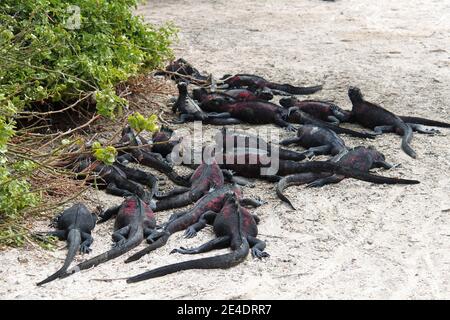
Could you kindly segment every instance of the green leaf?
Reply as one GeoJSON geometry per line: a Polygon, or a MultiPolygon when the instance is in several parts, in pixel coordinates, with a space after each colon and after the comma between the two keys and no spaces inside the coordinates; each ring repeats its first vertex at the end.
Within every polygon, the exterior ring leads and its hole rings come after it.
{"type": "Polygon", "coordinates": [[[107,165],[111,165],[116,161],[116,157],[118,153],[116,149],[112,146],[108,146],[104,148],[103,148],[99,142],[94,142],[92,146],[93,151],[94,150],[93,154],[95,158],[99,161],[100,161],[107,165]]]}
{"type": "Polygon", "coordinates": [[[159,131],[159,127],[157,123],[159,118],[155,115],[151,115],[150,117],[146,118],[138,112],[134,113],[128,117],[128,122],[131,128],[132,128],[139,133],[145,130],[146,131],[153,133],[159,131]]]}

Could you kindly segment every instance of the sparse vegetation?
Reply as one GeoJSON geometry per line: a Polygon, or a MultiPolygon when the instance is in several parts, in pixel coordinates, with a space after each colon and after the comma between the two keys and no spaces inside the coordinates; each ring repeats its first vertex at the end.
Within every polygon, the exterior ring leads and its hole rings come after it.
{"type": "MultiPolygon", "coordinates": [[[[86,106],[95,104],[96,112],[92,119],[101,116],[112,118],[122,113],[128,101],[116,94],[115,85],[138,73],[156,68],[171,57],[170,43],[177,30],[169,24],[160,28],[147,24],[131,13],[136,0],[22,0],[3,0],[0,9],[0,245],[21,245],[25,240],[25,233],[21,223],[24,210],[39,204],[41,196],[29,183],[29,176],[37,170],[45,170],[55,173],[46,160],[51,156],[59,154],[71,145],[68,135],[33,135],[36,126],[19,126],[19,119],[30,121],[47,117],[67,110],[84,112],[86,106]],[[36,150],[39,143],[45,156],[38,157],[28,150],[36,150]]],[[[96,155],[109,164],[115,157],[115,150],[108,146],[102,147],[97,146],[96,155]]]]}

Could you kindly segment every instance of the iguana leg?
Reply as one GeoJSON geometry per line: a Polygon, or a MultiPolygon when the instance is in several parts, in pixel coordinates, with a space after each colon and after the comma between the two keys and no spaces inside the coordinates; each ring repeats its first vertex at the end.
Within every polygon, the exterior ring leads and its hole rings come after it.
{"type": "Polygon", "coordinates": [[[139,184],[130,180],[126,179],[122,177],[116,177],[115,182],[114,181],[116,188],[115,192],[120,192],[121,189],[124,195],[122,196],[127,196],[135,194],[136,195],[144,201],[144,202],[149,203],[152,197],[152,195],[150,194],[139,184]]]}
{"type": "Polygon", "coordinates": [[[372,168],[380,167],[386,169],[390,169],[394,167],[395,166],[385,161],[378,161],[373,163],[372,168]]]}
{"type": "Polygon", "coordinates": [[[299,108],[294,106],[295,107],[289,107],[288,110],[287,114],[288,118],[293,112],[299,111],[299,108]]]}
{"type": "Polygon", "coordinates": [[[127,167],[121,164],[116,165],[126,174],[127,178],[131,180],[141,184],[147,186],[152,190],[152,194],[156,193],[156,191],[158,187],[158,179],[153,175],[149,173],[142,170],[127,167]]]}
{"type": "Polygon", "coordinates": [[[338,119],[334,116],[328,116],[327,119],[329,122],[337,126],[340,124],[340,120],[338,119]]]}
{"type": "Polygon", "coordinates": [[[290,131],[296,131],[296,128],[290,123],[284,120],[281,115],[277,114],[275,117],[274,121],[276,125],[277,125],[284,128],[285,130],[290,131]]]}
{"type": "Polygon", "coordinates": [[[268,202],[260,199],[244,198],[239,201],[242,206],[248,206],[256,208],[261,206],[267,203],[268,202]]]}
{"type": "Polygon", "coordinates": [[[187,213],[187,211],[182,211],[174,213],[169,217],[169,219],[165,224],[171,223],[173,221],[181,217],[187,213]]]}
{"type": "Polygon", "coordinates": [[[153,168],[163,173],[171,180],[177,184],[183,186],[190,186],[190,182],[181,177],[174,171],[172,166],[164,160],[164,158],[159,154],[148,152],[142,152],[142,154],[139,161],[141,164],[151,168],[153,168]]]}
{"type": "Polygon", "coordinates": [[[251,250],[252,256],[261,259],[265,257],[269,257],[270,255],[266,252],[264,250],[266,246],[265,242],[256,238],[257,237],[247,236],[247,239],[251,248],[251,250]]]}
{"type": "Polygon", "coordinates": [[[181,114],[178,120],[173,120],[172,123],[175,124],[182,124],[187,122],[191,122],[196,120],[194,115],[188,114],[181,114]]]}
{"type": "Polygon", "coordinates": [[[81,238],[83,241],[80,245],[80,252],[83,253],[89,253],[93,250],[90,247],[94,240],[90,233],[81,232],[81,238]]]}
{"type": "Polygon", "coordinates": [[[168,232],[165,231],[161,231],[153,230],[146,238],[147,243],[151,244],[163,236],[168,232]]]}
{"type": "Polygon", "coordinates": [[[332,162],[338,162],[344,155],[348,153],[348,149],[343,149],[342,151],[335,155],[329,160],[332,162]]]}
{"type": "Polygon", "coordinates": [[[159,193],[155,194],[155,198],[160,199],[161,199],[173,196],[178,195],[182,193],[190,191],[190,188],[186,187],[175,187],[174,189],[168,192],[163,194],[159,193]]]}
{"type": "Polygon", "coordinates": [[[337,175],[333,175],[319,179],[316,180],[312,182],[307,185],[308,188],[315,187],[321,187],[325,185],[330,184],[338,183],[344,179],[345,177],[337,175]]]}
{"type": "Polygon", "coordinates": [[[209,112],[211,113],[207,113],[207,116],[210,118],[230,118],[231,116],[231,114],[227,112],[219,113],[213,112],[209,112]]]}
{"type": "Polygon", "coordinates": [[[322,146],[312,147],[304,151],[305,154],[309,157],[315,155],[322,155],[330,153],[331,147],[330,145],[324,145],[322,146]]]}
{"type": "Polygon", "coordinates": [[[244,186],[251,188],[255,187],[254,181],[249,180],[249,179],[239,176],[233,176],[231,180],[231,182],[232,182],[239,185],[244,186]]]}
{"type": "Polygon", "coordinates": [[[440,131],[436,129],[432,128],[429,128],[423,125],[411,123],[408,123],[408,124],[413,130],[413,131],[424,134],[435,134],[440,133],[440,131]]]}
{"type": "Polygon", "coordinates": [[[126,153],[128,154],[124,154],[118,157],[117,157],[116,161],[124,165],[130,162],[137,162],[135,158],[132,154],[126,153]]]}
{"type": "Polygon", "coordinates": [[[172,250],[171,254],[172,253],[176,253],[175,252],[183,254],[196,254],[208,252],[217,249],[222,249],[228,247],[230,244],[230,238],[229,236],[226,236],[222,237],[216,238],[196,248],[187,249],[187,248],[182,247],[172,250]]]}
{"type": "Polygon", "coordinates": [[[145,152],[145,156],[146,158],[150,158],[151,157],[157,161],[164,162],[165,160],[163,156],[161,154],[152,152],[145,152]]]}
{"type": "Polygon", "coordinates": [[[175,165],[174,164],[174,162],[172,158],[172,154],[170,153],[163,159],[171,166],[175,165]]]}
{"type": "Polygon", "coordinates": [[[112,236],[112,238],[114,242],[113,246],[116,247],[118,247],[124,244],[127,239],[130,229],[130,225],[129,225],[115,231],[112,236]]]}
{"type": "Polygon", "coordinates": [[[375,127],[373,131],[374,131],[375,134],[379,135],[383,133],[391,133],[395,131],[395,126],[389,125],[385,125],[387,126],[379,126],[375,127]]]}
{"type": "Polygon", "coordinates": [[[147,227],[145,227],[143,231],[144,237],[145,238],[150,237],[148,236],[152,235],[153,232],[155,232],[155,229],[147,227]]]}
{"type": "Polygon", "coordinates": [[[260,219],[259,216],[255,215],[257,214],[252,214],[252,216],[254,219],[256,224],[259,224],[260,223],[260,219]]]}
{"type": "Polygon", "coordinates": [[[224,176],[224,178],[230,182],[235,183],[239,185],[246,186],[252,188],[255,186],[253,181],[250,181],[249,179],[239,176],[234,176],[234,172],[230,170],[224,169],[222,169],[222,172],[224,176]]]}
{"type": "Polygon", "coordinates": [[[99,219],[98,223],[102,223],[107,221],[117,214],[120,208],[120,205],[113,207],[108,209],[99,215],[100,221],[99,219]]]}
{"type": "Polygon", "coordinates": [[[196,236],[198,232],[204,228],[208,222],[211,223],[215,218],[217,214],[216,212],[212,211],[208,211],[201,215],[201,216],[197,222],[187,228],[184,234],[185,238],[192,238],[196,236]]]}
{"type": "Polygon", "coordinates": [[[171,222],[181,217],[187,213],[186,211],[181,211],[183,212],[178,212],[173,214],[169,217],[169,221],[167,222],[171,222]]]}
{"type": "Polygon", "coordinates": [[[170,180],[179,185],[183,186],[188,187],[191,185],[190,181],[185,179],[185,177],[180,176],[174,171],[170,172],[165,174],[170,180]]]}
{"type": "Polygon", "coordinates": [[[119,188],[115,183],[109,183],[106,188],[106,192],[112,195],[125,197],[133,195],[130,191],[119,188]]]}
{"type": "Polygon", "coordinates": [[[300,142],[301,141],[301,137],[292,137],[294,138],[290,138],[282,140],[279,144],[282,145],[288,145],[300,142]]]}

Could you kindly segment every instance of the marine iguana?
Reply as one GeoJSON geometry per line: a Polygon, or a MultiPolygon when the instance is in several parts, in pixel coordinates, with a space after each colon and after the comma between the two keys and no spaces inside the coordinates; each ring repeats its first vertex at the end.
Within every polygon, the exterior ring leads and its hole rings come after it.
{"type": "Polygon", "coordinates": [[[233,98],[223,94],[217,93],[212,93],[204,97],[200,106],[203,110],[214,112],[226,112],[230,113],[232,117],[254,124],[264,124],[273,123],[292,131],[296,129],[289,123],[312,124],[322,127],[326,127],[338,133],[342,133],[361,138],[374,138],[377,133],[359,132],[345,128],[340,127],[315,118],[308,114],[302,111],[297,107],[286,109],[270,102],[266,101],[258,100],[242,101],[240,102],[233,98]]]}
{"type": "MultiPolygon", "coordinates": [[[[369,172],[369,169],[381,167],[387,169],[394,167],[385,161],[385,156],[381,153],[371,147],[356,147],[345,153],[341,153],[330,160],[330,161],[365,172],[369,172]]],[[[283,191],[286,187],[294,185],[308,184],[308,187],[320,187],[332,183],[338,183],[347,177],[345,176],[337,174],[321,173],[301,173],[283,177],[278,183],[276,188],[276,192],[279,198],[289,204],[294,209],[296,209],[283,193],[283,191]]]]}
{"type": "Polygon", "coordinates": [[[107,193],[119,196],[128,196],[135,194],[148,204],[157,188],[157,178],[150,174],[139,169],[129,168],[118,163],[111,165],[106,165],[89,156],[85,156],[73,164],[73,171],[77,173],[78,177],[85,177],[90,172],[95,172],[98,176],[98,178],[93,178],[97,186],[101,188],[105,188],[107,193]],[[147,192],[140,183],[147,185],[151,189],[151,193],[147,192]]]}
{"type": "Polygon", "coordinates": [[[402,136],[402,142],[401,146],[404,152],[413,158],[417,157],[416,153],[409,144],[413,135],[412,127],[404,122],[404,121],[394,114],[378,105],[365,101],[359,88],[355,87],[349,87],[348,94],[353,106],[350,115],[350,121],[358,123],[367,128],[373,129],[378,134],[393,132],[402,136]]]}
{"type": "Polygon", "coordinates": [[[204,227],[208,221],[213,224],[214,233],[216,234],[216,239],[208,242],[197,248],[192,249],[180,248],[173,251],[183,254],[195,254],[207,252],[216,249],[220,249],[230,247],[233,252],[226,254],[182,262],[157,268],[129,278],[127,279],[127,283],[133,283],[162,276],[184,270],[195,269],[214,269],[219,268],[223,269],[230,268],[244,261],[250,251],[254,257],[261,258],[270,256],[264,251],[266,244],[257,238],[258,232],[257,223],[254,218],[247,209],[243,208],[239,203],[239,197],[232,193],[226,193],[223,206],[220,213],[210,211],[203,214],[199,222],[204,227]]]}
{"type": "Polygon", "coordinates": [[[137,135],[131,127],[132,126],[126,125],[122,130],[121,134],[121,138],[118,145],[122,146],[127,147],[125,146],[134,147],[141,147],[137,150],[143,151],[152,152],[152,144],[146,139],[140,135],[137,135]]]}
{"type": "Polygon", "coordinates": [[[128,126],[122,130],[122,137],[119,143],[128,146],[129,148],[124,147],[123,151],[121,151],[121,155],[117,158],[117,162],[124,163],[131,162],[135,162],[154,169],[166,175],[170,180],[179,185],[185,186],[189,186],[189,182],[185,178],[180,176],[174,171],[173,167],[169,162],[165,160],[161,154],[153,152],[148,141],[144,138],[135,134],[133,130],[128,126]]]}
{"type": "Polygon", "coordinates": [[[287,117],[287,110],[277,105],[270,102],[261,100],[234,102],[227,102],[220,99],[205,101],[199,106],[204,110],[210,112],[216,112],[229,113],[234,118],[253,124],[275,124],[288,130],[293,131],[296,129],[292,125],[284,119],[287,117]]]}
{"type": "Polygon", "coordinates": [[[402,149],[411,157],[416,158],[416,154],[409,144],[412,138],[412,131],[425,134],[434,134],[440,131],[424,126],[433,126],[450,128],[450,124],[443,122],[417,117],[405,116],[398,116],[380,106],[364,100],[363,96],[359,88],[351,87],[348,93],[353,105],[349,119],[350,122],[356,122],[366,127],[373,128],[378,134],[390,132],[393,132],[403,136],[402,141],[402,149]]]}
{"type": "Polygon", "coordinates": [[[131,127],[127,125],[123,128],[121,138],[119,142],[119,146],[128,147],[140,147],[139,150],[144,151],[151,153],[155,153],[159,154],[164,157],[171,153],[174,147],[181,142],[181,138],[175,140],[171,140],[174,131],[167,127],[163,126],[162,125],[161,129],[153,134],[151,141],[149,141],[143,137],[139,135],[137,135],[131,127]]]}
{"type": "Polygon", "coordinates": [[[289,122],[299,124],[309,124],[321,127],[327,128],[339,134],[348,134],[348,135],[360,138],[365,138],[374,139],[376,135],[375,133],[365,132],[360,132],[349,129],[342,127],[337,126],[327,122],[319,120],[304,112],[300,110],[296,107],[292,107],[288,109],[288,113],[285,119],[289,122]]]}
{"type": "Polygon", "coordinates": [[[165,71],[160,71],[155,73],[155,75],[162,75],[167,76],[171,79],[177,82],[182,81],[188,81],[194,84],[198,84],[199,85],[203,84],[209,80],[209,77],[203,75],[195,68],[188,62],[184,58],[179,58],[168,65],[165,69],[165,71]]]}
{"type": "Polygon", "coordinates": [[[169,219],[162,231],[156,231],[146,239],[151,244],[144,249],[136,253],[128,258],[125,263],[136,261],[145,255],[165,245],[172,234],[180,231],[185,230],[185,236],[189,238],[194,237],[196,234],[199,226],[203,226],[202,223],[198,224],[200,217],[207,212],[219,212],[223,206],[226,194],[231,191],[235,193],[240,200],[241,204],[255,207],[263,204],[263,202],[254,199],[242,198],[242,193],[239,187],[235,185],[228,184],[214,190],[205,195],[195,203],[195,204],[190,210],[174,213],[169,219]]]}
{"type": "Polygon", "coordinates": [[[271,181],[279,181],[281,176],[291,175],[290,174],[311,172],[316,173],[328,172],[332,174],[337,174],[356,179],[374,183],[385,184],[417,184],[421,182],[414,180],[400,179],[381,176],[376,175],[334,162],[326,161],[312,161],[300,163],[295,161],[287,160],[277,159],[277,165],[274,169],[277,173],[266,172],[266,176],[262,174],[262,169],[270,169],[273,165],[272,160],[265,155],[253,150],[246,150],[245,152],[223,153],[217,153],[216,158],[218,162],[222,161],[221,167],[232,171],[244,177],[265,179],[271,181]]]}
{"type": "Polygon", "coordinates": [[[269,101],[273,99],[273,94],[270,90],[258,89],[254,90],[256,91],[252,91],[248,89],[231,89],[223,92],[223,93],[228,95],[234,98],[239,101],[264,100],[269,101]]]}
{"type": "Polygon", "coordinates": [[[136,168],[132,168],[122,164],[116,161],[113,166],[123,172],[129,180],[136,182],[140,184],[148,187],[150,191],[149,197],[152,198],[158,191],[158,178],[154,176],[154,175],[150,173],[136,168]]]}
{"type": "Polygon", "coordinates": [[[100,216],[101,220],[98,222],[104,222],[116,215],[113,235],[114,247],[110,250],[106,252],[81,263],[69,270],[61,277],[64,278],[76,272],[94,267],[100,264],[116,258],[136,247],[147,237],[154,233],[156,226],[155,216],[151,208],[136,196],[132,196],[125,199],[121,205],[113,207],[107,210],[100,216]]]}
{"type": "MultiPolygon", "coordinates": [[[[259,136],[250,135],[250,134],[233,130],[229,130],[224,127],[221,131],[222,142],[220,141],[221,144],[226,150],[240,148],[254,148],[267,151],[269,157],[272,149],[272,144],[267,142],[259,136]]],[[[305,153],[302,153],[286,149],[281,148],[277,148],[278,155],[280,159],[286,160],[301,161],[307,157],[305,153]]]]}
{"type": "MultiPolygon", "coordinates": [[[[223,92],[209,92],[205,89],[193,89],[193,95],[194,99],[199,102],[199,105],[202,110],[205,109],[205,110],[213,108],[218,105],[228,104],[232,104],[241,101],[247,101],[245,100],[239,100],[234,97],[223,92]]],[[[248,100],[252,102],[252,99],[248,100]]]]}
{"type": "Polygon", "coordinates": [[[239,88],[246,87],[254,89],[271,89],[272,93],[277,95],[287,93],[297,95],[311,94],[321,90],[322,86],[321,85],[306,87],[299,87],[293,86],[289,84],[281,84],[269,81],[261,77],[255,75],[247,74],[238,74],[233,76],[225,75],[222,79],[231,89],[235,88],[239,88]]]}
{"type": "Polygon", "coordinates": [[[177,139],[175,140],[171,140],[173,134],[173,130],[163,126],[159,131],[153,134],[151,152],[160,154],[164,157],[166,157],[172,152],[174,147],[180,143],[182,138],[177,139]]]}
{"type": "Polygon", "coordinates": [[[167,161],[163,159],[161,155],[156,153],[142,152],[137,152],[133,151],[132,153],[122,155],[117,158],[117,161],[121,163],[131,162],[135,162],[148,167],[155,169],[160,172],[164,174],[173,182],[179,185],[184,186],[189,186],[189,181],[180,175],[174,170],[172,165],[167,161]]]}
{"type": "Polygon", "coordinates": [[[307,149],[304,154],[311,158],[314,155],[323,155],[327,154],[336,155],[347,149],[343,140],[334,132],[330,129],[311,125],[303,125],[298,128],[297,137],[286,139],[280,142],[280,145],[287,145],[295,143],[307,149]]]}
{"type": "Polygon", "coordinates": [[[209,92],[204,88],[198,88],[193,90],[193,98],[200,103],[204,102],[206,100],[218,99],[222,98],[224,99],[228,98],[228,99],[232,98],[236,101],[241,101],[264,100],[269,101],[273,99],[273,95],[270,91],[258,89],[256,91],[252,91],[248,89],[233,89],[222,91],[209,92]]]}
{"type": "Polygon", "coordinates": [[[236,119],[232,119],[229,113],[225,112],[221,113],[210,112],[208,113],[203,111],[194,100],[190,98],[188,94],[187,83],[183,82],[179,82],[178,85],[179,95],[177,100],[173,106],[172,109],[173,112],[179,111],[180,115],[179,120],[173,122],[179,124],[184,123],[190,121],[201,121],[205,124],[221,125],[234,124],[238,124],[241,122],[236,119]]]}
{"type": "Polygon", "coordinates": [[[307,100],[301,101],[294,97],[288,98],[282,98],[279,102],[283,107],[288,108],[295,107],[317,119],[324,121],[329,122],[336,125],[339,125],[341,121],[344,122],[348,120],[349,115],[348,111],[345,111],[335,104],[330,102],[314,100],[307,100]]]}
{"type": "Polygon", "coordinates": [[[48,232],[45,234],[57,237],[61,240],[66,240],[68,244],[68,252],[63,265],[60,269],[50,276],[37,284],[37,287],[57,279],[66,272],[74,258],[78,250],[83,253],[87,253],[91,252],[90,245],[94,242],[91,233],[95,226],[97,218],[95,214],[91,213],[85,205],[81,203],[78,203],[60,213],[54,220],[52,226],[56,227],[57,231],[48,232]]]}
{"type": "Polygon", "coordinates": [[[191,188],[177,188],[164,195],[157,195],[157,198],[163,199],[155,203],[157,204],[153,211],[159,211],[182,207],[195,202],[211,190],[223,186],[224,182],[224,177],[222,171],[216,162],[210,163],[202,163],[193,173],[190,178],[191,188]]]}

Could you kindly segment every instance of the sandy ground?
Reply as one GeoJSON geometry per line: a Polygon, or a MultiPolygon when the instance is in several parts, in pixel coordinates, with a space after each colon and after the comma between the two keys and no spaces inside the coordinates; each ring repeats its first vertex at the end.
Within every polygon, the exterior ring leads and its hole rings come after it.
{"type": "MultiPolygon", "coordinates": [[[[444,129],[440,135],[433,136],[415,135],[412,145],[419,155],[417,160],[411,159],[400,150],[400,137],[385,134],[374,141],[365,141],[344,137],[348,145],[372,144],[385,153],[388,161],[402,165],[384,175],[418,178],[422,184],[414,186],[381,186],[348,179],[339,184],[318,189],[290,188],[287,193],[299,210],[290,210],[277,199],[270,184],[259,182],[255,188],[244,190],[245,194],[263,196],[270,203],[254,211],[261,217],[260,238],[266,241],[271,258],[261,261],[250,259],[233,269],[189,271],[129,286],[122,280],[103,282],[96,279],[113,279],[136,274],[151,268],[191,258],[168,254],[176,246],[196,246],[213,237],[210,227],[193,239],[185,241],[180,233],[172,237],[167,246],[133,264],[125,265],[122,258],[38,289],[34,284],[61,266],[66,250],[48,252],[35,248],[12,250],[0,253],[0,299],[94,299],[117,298],[156,299],[191,298],[195,299],[272,298],[341,298],[397,299],[450,298],[450,218],[450,170],[449,131],[444,129]]],[[[351,107],[345,92],[350,84],[359,86],[367,98],[399,114],[450,120],[450,47],[450,1],[386,0],[373,1],[339,0],[335,2],[274,0],[224,1],[166,1],[151,1],[137,10],[148,20],[158,24],[171,19],[181,29],[179,42],[175,48],[176,55],[217,76],[238,72],[256,73],[271,79],[303,85],[324,83],[324,90],[313,97],[334,100],[345,108],[351,107]]],[[[95,232],[94,253],[99,253],[109,248],[112,223],[97,227],[95,232]]],[[[99,193],[92,197],[100,199],[104,205],[119,203],[120,199],[99,193]]],[[[46,221],[35,227],[45,230],[46,221]]],[[[163,222],[168,213],[158,215],[163,222]]]]}

